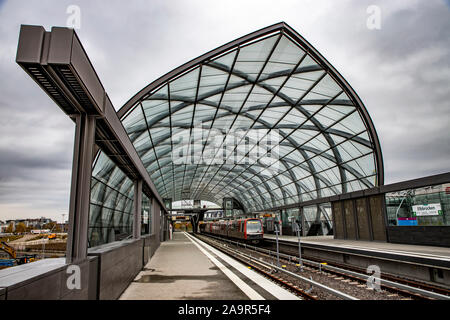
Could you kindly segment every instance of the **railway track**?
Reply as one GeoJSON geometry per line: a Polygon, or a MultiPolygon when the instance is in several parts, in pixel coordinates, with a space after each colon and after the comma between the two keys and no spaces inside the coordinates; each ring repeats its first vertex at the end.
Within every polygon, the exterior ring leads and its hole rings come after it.
{"type": "MultiPolygon", "coordinates": [[[[380,277],[380,286],[385,295],[374,291],[370,294],[377,299],[406,299],[425,300],[429,299],[450,300],[450,296],[445,290],[428,286],[428,290],[418,286],[412,286],[410,281],[406,284],[391,276],[389,278],[383,274],[383,278],[380,277]]],[[[323,261],[317,261],[302,258],[303,265],[309,274],[314,273],[324,282],[337,282],[334,280],[339,280],[362,288],[370,290],[367,286],[367,281],[370,276],[360,270],[356,270],[339,266],[334,263],[327,263],[323,261]]],[[[295,272],[298,268],[298,256],[284,253],[279,253],[280,262],[284,263],[283,268],[277,267],[274,263],[276,253],[271,250],[253,246],[238,242],[209,235],[202,236],[235,246],[243,250],[249,250],[264,256],[270,261],[271,270],[284,271],[295,272]],[[296,267],[292,267],[296,261],[296,267]]],[[[364,294],[362,290],[356,290],[365,298],[370,298],[370,295],[364,294]]]]}
{"type": "Polygon", "coordinates": [[[230,256],[265,276],[271,280],[295,294],[306,300],[319,300],[319,295],[313,293],[312,287],[316,291],[323,291],[329,296],[334,296],[334,298],[349,300],[358,300],[357,298],[307,278],[285,269],[276,266],[271,263],[245,253],[240,250],[232,248],[216,239],[200,235],[195,235],[196,238],[207,243],[216,249],[230,256]]]}
{"type": "MultiPolygon", "coordinates": [[[[405,295],[419,298],[446,299],[450,299],[450,290],[445,288],[418,281],[407,279],[390,274],[384,273],[381,280],[381,286],[385,289],[394,292],[400,292],[405,295]]],[[[361,279],[365,276],[367,279],[366,271],[365,269],[340,263],[333,261],[326,261],[326,266],[322,267],[335,274],[346,275],[352,277],[356,280],[361,279]]],[[[282,254],[291,257],[293,253],[297,259],[298,246],[291,243],[280,242],[280,251],[283,250],[282,254]],[[291,247],[290,251],[285,249],[291,247]]],[[[324,260],[302,254],[302,260],[307,264],[317,268],[324,260]]],[[[264,240],[274,246],[275,246],[275,240],[264,240]]]]}

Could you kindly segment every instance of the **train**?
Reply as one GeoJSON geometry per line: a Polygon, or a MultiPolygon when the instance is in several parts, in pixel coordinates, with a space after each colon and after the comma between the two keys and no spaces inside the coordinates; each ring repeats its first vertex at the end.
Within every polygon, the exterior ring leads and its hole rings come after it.
{"type": "Polygon", "coordinates": [[[263,241],[263,236],[264,234],[262,222],[259,218],[243,218],[241,219],[228,220],[212,221],[205,221],[199,225],[200,233],[209,234],[231,239],[240,240],[251,243],[257,244],[263,241]]]}

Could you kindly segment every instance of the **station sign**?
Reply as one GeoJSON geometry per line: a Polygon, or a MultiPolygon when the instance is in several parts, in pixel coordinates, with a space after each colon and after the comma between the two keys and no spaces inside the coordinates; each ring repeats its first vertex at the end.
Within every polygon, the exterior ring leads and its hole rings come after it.
{"type": "Polygon", "coordinates": [[[429,216],[442,215],[442,211],[440,202],[437,204],[432,204],[418,205],[412,206],[413,215],[416,216],[429,216]]]}
{"type": "Polygon", "coordinates": [[[410,218],[406,217],[401,218],[400,216],[397,220],[398,224],[398,226],[416,226],[418,225],[417,218],[415,217],[410,218]]]}

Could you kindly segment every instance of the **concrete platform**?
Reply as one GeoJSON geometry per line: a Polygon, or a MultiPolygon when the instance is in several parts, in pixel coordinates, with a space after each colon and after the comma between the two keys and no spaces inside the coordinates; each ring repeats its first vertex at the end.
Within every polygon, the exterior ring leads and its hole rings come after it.
{"type": "Polygon", "coordinates": [[[199,241],[186,233],[177,232],[173,234],[173,239],[161,244],[150,261],[123,293],[119,299],[124,300],[204,300],[246,300],[253,299],[257,300],[272,299],[298,299],[297,297],[244,266],[207,245],[199,241]]]}

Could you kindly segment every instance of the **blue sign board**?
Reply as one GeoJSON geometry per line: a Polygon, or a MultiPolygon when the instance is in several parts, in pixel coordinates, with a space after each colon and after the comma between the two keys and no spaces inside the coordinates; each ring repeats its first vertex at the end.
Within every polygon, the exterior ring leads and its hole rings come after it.
{"type": "Polygon", "coordinates": [[[417,219],[415,218],[397,218],[398,226],[417,226],[418,224],[417,219]]]}

